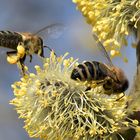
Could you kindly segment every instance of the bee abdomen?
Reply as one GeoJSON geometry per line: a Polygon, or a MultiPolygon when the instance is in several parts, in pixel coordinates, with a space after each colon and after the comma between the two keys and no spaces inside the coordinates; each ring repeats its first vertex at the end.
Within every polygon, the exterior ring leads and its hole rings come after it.
{"type": "Polygon", "coordinates": [[[75,80],[79,79],[79,80],[83,81],[88,80],[88,81],[93,79],[95,73],[96,73],[94,68],[93,67],[93,66],[91,62],[86,62],[82,64],[80,64],[75,68],[73,70],[71,74],[71,78],[75,80]]]}
{"type": "MultiPolygon", "coordinates": [[[[101,63],[96,61],[91,61],[93,62],[87,61],[82,64],[80,64],[75,68],[74,68],[71,74],[71,77],[73,80],[77,80],[78,79],[82,81],[86,81],[87,79],[87,81],[96,80],[100,80],[104,79],[107,75],[107,74],[103,72],[106,70],[102,70],[101,66],[100,68],[101,63]]],[[[103,63],[102,65],[104,65],[103,63]]]]}
{"type": "Polygon", "coordinates": [[[0,31],[0,46],[13,49],[16,50],[17,46],[19,42],[22,42],[22,37],[19,33],[15,32],[7,31],[0,31]]]}

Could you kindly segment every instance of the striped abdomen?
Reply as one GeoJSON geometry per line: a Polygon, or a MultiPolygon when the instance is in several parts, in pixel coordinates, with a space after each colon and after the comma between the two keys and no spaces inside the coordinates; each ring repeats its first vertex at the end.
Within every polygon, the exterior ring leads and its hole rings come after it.
{"type": "Polygon", "coordinates": [[[16,50],[17,49],[18,43],[23,41],[22,38],[22,37],[19,33],[15,32],[7,31],[0,31],[0,46],[12,49],[16,50]]]}
{"type": "Polygon", "coordinates": [[[95,61],[89,61],[85,62],[83,64],[79,64],[76,68],[74,68],[71,74],[71,78],[74,80],[77,80],[78,79],[82,81],[86,81],[87,79],[87,81],[96,80],[103,80],[106,76],[107,78],[107,67],[102,63],[95,61]]]}

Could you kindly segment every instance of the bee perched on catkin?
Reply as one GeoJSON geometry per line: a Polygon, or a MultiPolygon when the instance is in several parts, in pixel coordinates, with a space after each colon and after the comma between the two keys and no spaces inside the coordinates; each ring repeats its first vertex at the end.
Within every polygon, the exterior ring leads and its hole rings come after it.
{"type": "Polygon", "coordinates": [[[30,137],[39,138],[45,140],[99,140],[106,139],[106,140],[110,139],[114,140],[122,137],[120,133],[126,128],[137,128],[137,121],[129,119],[126,108],[127,96],[117,101],[116,100],[120,94],[114,94],[110,95],[104,94],[105,91],[101,85],[97,85],[93,81],[91,90],[87,90],[87,82],[75,81],[70,76],[72,71],[74,67],[78,65],[78,62],[72,58],[66,58],[67,54],[63,56],[57,57],[51,52],[50,58],[43,58],[43,62],[44,64],[42,68],[39,66],[35,66],[36,72],[35,74],[28,71],[26,71],[26,75],[19,81],[14,83],[12,86],[14,92],[15,98],[11,102],[15,107],[20,119],[21,118],[24,119],[25,125],[24,127],[28,133],[30,137]]]}

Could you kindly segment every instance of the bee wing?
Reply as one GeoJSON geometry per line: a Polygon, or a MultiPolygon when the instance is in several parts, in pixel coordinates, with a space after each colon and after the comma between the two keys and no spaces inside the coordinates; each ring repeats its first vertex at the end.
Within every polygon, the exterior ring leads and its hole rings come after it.
{"type": "Polygon", "coordinates": [[[56,24],[52,24],[44,27],[38,31],[33,34],[35,35],[39,35],[45,38],[49,38],[48,37],[56,39],[56,38],[60,37],[66,28],[63,24],[59,23],[54,23],[56,24]]]}
{"type": "Polygon", "coordinates": [[[95,39],[97,46],[105,59],[107,59],[107,62],[109,66],[113,66],[113,64],[110,58],[110,57],[107,52],[105,48],[101,42],[99,40],[96,34],[93,33],[93,38],[95,39]]]}

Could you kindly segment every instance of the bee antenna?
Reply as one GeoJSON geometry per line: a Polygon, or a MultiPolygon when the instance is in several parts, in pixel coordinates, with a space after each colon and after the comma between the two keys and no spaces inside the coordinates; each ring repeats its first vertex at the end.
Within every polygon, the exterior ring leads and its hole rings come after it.
{"type": "MultiPolygon", "coordinates": [[[[48,46],[42,46],[45,48],[49,49],[51,53],[53,50],[54,49],[52,49],[48,46]]],[[[54,51],[55,56],[57,56],[55,52],[54,51]]]]}

